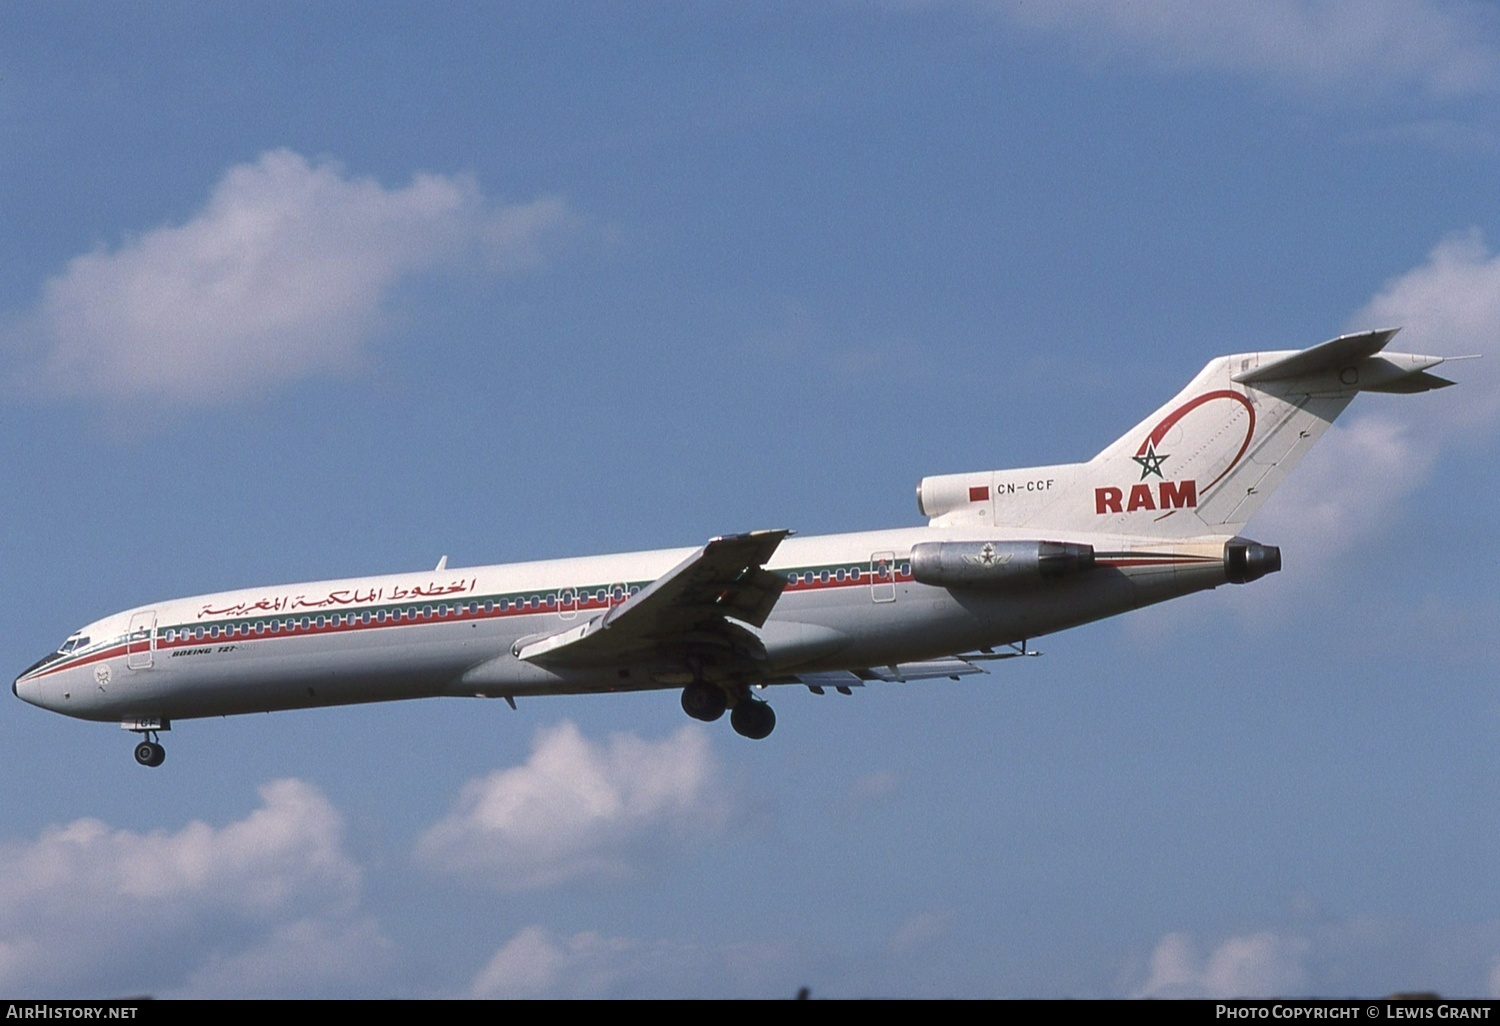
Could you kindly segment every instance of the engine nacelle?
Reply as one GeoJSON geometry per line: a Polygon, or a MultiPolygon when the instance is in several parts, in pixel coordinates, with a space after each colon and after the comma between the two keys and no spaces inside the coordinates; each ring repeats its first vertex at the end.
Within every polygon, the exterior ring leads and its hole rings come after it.
{"type": "Polygon", "coordinates": [[[1281,556],[1279,547],[1265,545],[1236,536],[1225,543],[1224,558],[1226,578],[1229,583],[1240,584],[1257,580],[1271,573],[1279,572],[1281,568],[1281,556]]]}
{"type": "Polygon", "coordinates": [[[1091,570],[1094,566],[1094,549],[1091,545],[1048,541],[987,541],[983,542],[922,542],[913,546],[910,562],[914,579],[919,583],[950,588],[1003,588],[1037,583],[1091,570]]]}

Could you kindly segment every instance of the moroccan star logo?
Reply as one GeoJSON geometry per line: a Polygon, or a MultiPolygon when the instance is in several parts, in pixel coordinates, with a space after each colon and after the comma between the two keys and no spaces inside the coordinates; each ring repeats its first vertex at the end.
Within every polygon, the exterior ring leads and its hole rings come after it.
{"type": "Polygon", "coordinates": [[[1157,454],[1154,448],[1154,443],[1148,442],[1143,454],[1131,458],[1142,466],[1141,480],[1145,480],[1149,475],[1154,474],[1160,478],[1164,477],[1161,467],[1165,460],[1169,458],[1169,454],[1157,454]]]}

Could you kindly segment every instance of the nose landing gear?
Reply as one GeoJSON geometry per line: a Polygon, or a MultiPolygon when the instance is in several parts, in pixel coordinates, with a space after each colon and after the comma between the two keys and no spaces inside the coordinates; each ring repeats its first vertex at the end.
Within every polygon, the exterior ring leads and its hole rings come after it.
{"type": "Polygon", "coordinates": [[[165,760],[165,751],[162,745],[153,741],[142,741],[136,747],[134,752],[136,761],[143,766],[154,767],[160,766],[165,760]]]}
{"type": "Polygon", "coordinates": [[[153,768],[162,765],[165,759],[165,749],[159,742],[158,731],[170,730],[170,721],[163,718],[139,718],[126,720],[121,723],[122,729],[129,730],[142,736],[142,740],[135,746],[134,756],[138,764],[153,768]]]}

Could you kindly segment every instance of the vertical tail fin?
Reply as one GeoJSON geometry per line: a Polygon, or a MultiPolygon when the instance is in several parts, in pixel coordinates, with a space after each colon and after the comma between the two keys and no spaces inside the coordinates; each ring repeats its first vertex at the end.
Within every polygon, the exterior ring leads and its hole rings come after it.
{"type": "Polygon", "coordinates": [[[1302,351],[1268,352],[1221,357],[1209,363],[1180,393],[1087,463],[924,479],[919,490],[920,504],[935,526],[969,524],[1045,530],[1178,538],[1236,535],[1359,391],[1417,392],[1453,384],[1428,372],[1444,358],[1380,352],[1399,328],[1346,335],[1302,351]]]}

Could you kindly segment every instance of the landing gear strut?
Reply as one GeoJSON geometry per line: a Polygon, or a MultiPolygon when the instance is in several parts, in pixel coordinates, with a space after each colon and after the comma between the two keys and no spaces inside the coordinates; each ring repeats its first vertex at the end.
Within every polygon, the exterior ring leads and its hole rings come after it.
{"type": "Polygon", "coordinates": [[[707,723],[720,719],[727,707],[727,697],[722,689],[715,685],[700,681],[688,685],[684,688],[681,699],[682,709],[691,717],[707,723]]]}
{"type": "Polygon", "coordinates": [[[764,702],[747,697],[740,700],[734,707],[731,713],[731,725],[736,732],[743,736],[753,740],[763,739],[771,734],[775,726],[775,714],[771,707],[764,702]]]}

